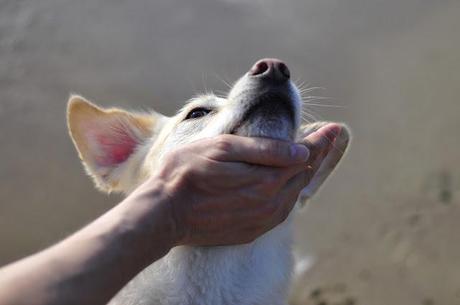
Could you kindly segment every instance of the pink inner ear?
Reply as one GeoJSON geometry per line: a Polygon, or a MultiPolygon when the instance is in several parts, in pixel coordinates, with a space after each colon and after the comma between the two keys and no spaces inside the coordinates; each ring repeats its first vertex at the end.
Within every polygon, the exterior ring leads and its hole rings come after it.
{"type": "Polygon", "coordinates": [[[134,151],[136,146],[139,144],[137,138],[129,128],[129,127],[120,122],[106,126],[102,126],[98,124],[92,127],[89,132],[91,138],[95,149],[95,161],[98,166],[103,166],[105,167],[117,165],[127,160],[134,151]]]}

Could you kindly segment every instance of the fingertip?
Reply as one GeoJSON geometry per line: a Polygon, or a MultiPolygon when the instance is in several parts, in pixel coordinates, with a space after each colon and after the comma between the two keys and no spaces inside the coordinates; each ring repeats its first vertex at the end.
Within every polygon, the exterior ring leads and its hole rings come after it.
{"type": "Polygon", "coordinates": [[[341,132],[343,127],[338,124],[334,123],[330,123],[323,127],[318,130],[317,132],[322,134],[323,135],[331,142],[333,142],[338,136],[341,132]]]}
{"type": "Polygon", "coordinates": [[[331,123],[322,127],[316,131],[307,136],[305,140],[304,140],[310,148],[314,147],[314,150],[319,152],[324,150],[328,148],[334,142],[341,132],[342,128],[339,124],[331,123]]]}
{"type": "Polygon", "coordinates": [[[306,162],[308,159],[310,155],[310,152],[308,148],[304,145],[295,143],[292,143],[290,146],[290,156],[292,160],[300,162],[306,162]]]}

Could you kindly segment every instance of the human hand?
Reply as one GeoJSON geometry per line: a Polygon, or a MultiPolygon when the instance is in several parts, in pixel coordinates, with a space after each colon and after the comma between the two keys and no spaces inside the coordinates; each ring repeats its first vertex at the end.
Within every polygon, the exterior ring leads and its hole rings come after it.
{"type": "Polygon", "coordinates": [[[305,138],[305,144],[310,148],[297,144],[261,138],[249,138],[230,135],[224,135],[195,142],[171,152],[165,159],[161,169],[154,179],[161,179],[170,198],[170,215],[175,225],[176,245],[220,245],[244,243],[250,242],[285,220],[295,203],[299,193],[309,182],[329,150],[335,136],[341,130],[339,125],[329,124],[305,138]]]}

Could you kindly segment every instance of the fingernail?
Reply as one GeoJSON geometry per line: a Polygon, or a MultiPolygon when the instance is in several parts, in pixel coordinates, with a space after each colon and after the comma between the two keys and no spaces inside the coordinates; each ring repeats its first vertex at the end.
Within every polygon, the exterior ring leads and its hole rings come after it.
{"type": "Polygon", "coordinates": [[[337,125],[331,128],[326,132],[326,136],[330,142],[333,142],[338,135],[339,135],[341,131],[341,127],[337,125]]]}
{"type": "Polygon", "coordinates": [[[298,144],[293,143],[295,144],[291,144],[290,148],[291,158],[301,161],[307,161],[309,157],[310,153],[308,148],[304,145],[298,144]]]}

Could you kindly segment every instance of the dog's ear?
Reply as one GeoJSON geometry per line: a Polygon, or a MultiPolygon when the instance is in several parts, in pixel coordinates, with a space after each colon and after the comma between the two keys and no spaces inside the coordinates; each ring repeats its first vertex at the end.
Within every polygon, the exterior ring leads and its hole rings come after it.
{"type": "Polygon", "coordinates": [[[123,169],[136,153],[140,145],[157,133],[164,119],[162,115],[154,113],[145,114],[128,112],[120,109],[103,109],[78,96],[71,96],[68,103],[67,118],[69,132],[87,172],[92,176],[98,188],[108,192],[116,190],[123,169]]]}
{"type": "MultiPolygon", "coordinates": [[[[331,150],[322,162],[318,170],[311,180],[308,186],[303,189],[299,197],[299,202],[301,206],[305,205],[306,201],[316,193],[334,170],[346,152],[351,138],[349,128],[344,124],[339,124],[341,128],[340,134],[338,134],[331,150]]],[[[298,138],[300,141],[312,133],[331,122],[315,122],[317,123],[308,124],[301,126],[298,138]]]]}

